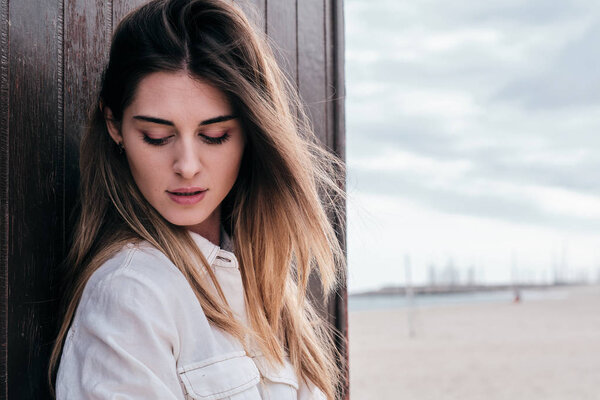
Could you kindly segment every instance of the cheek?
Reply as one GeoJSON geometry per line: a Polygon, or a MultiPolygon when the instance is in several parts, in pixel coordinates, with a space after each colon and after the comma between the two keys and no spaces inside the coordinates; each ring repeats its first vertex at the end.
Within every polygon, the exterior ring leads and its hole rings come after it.
{"type": "Polygon", "coordinates": [[[242,143],[242,145],[238,146],[230,157],[229,168],[229,173],[233,181],[236,180],[239,173],[239,170],[244,151],[244,147],[242,143]]]}
{"type": "Polygon", "coordinates": [[[215,167],[215,171],[220,177],[224,184],[226,181],[228,185],[233,185],[233,184],[237,178],[244,150],[243,142],[238,142],[234,143],[229,143],[232,145],[213,159],[212,165],[215,167]]]}
{"type": "Polygon", "coordinates": [[[158,191],[157,185],[160,181],[162,176],[167,170],[166,166],[162,164],[160,157],[156,157],[156,155],[147,154],[142,151],[130,151],[127,155],[128,161],[132,175],[140,191],[146,196],[152,192],[158,191]]]}

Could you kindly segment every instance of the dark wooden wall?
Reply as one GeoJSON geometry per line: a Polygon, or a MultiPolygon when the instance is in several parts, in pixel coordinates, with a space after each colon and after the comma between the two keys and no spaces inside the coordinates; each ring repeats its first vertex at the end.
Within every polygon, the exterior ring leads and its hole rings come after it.
{"type": "MultiPolygon", "coordinates": [[[[45,377],[48,356],[56,329],[57,285],[56,266],[64,256],[69,227],[68,218],[74,202],[78,177],[78,146],[88,109],[94,102],[101,72],[106,61],[113,27],[126,13],[146,0],[0,0],[0,400],[49,399],[45,377]]],[[[343,17],[342,0],[237,0],[278,47],[277,58],[307,104],[316,133],[330,149],[344,158],[344,112],[343,17]]],[[[344,285],[324,311],[343,336],[338,343],[343,356],[347,357],[346,289],[344,285]]]]}

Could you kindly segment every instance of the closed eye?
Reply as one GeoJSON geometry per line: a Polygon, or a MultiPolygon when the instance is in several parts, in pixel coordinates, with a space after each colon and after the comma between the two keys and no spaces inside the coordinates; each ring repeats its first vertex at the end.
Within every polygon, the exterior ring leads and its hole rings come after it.
{"type": "Polygon", "coordinates": [[[147,135],[144,132],[143,136],[143,140],[150,145],[159,146],[166,144],[168,141],[172,136],[170,136],[163,138],[152,138],[147,135]]]}
{"type": "Polygon", "coordinates": [[[226,141],[230,138],[230,134],[226,131],[223,135],[216,137],[200,134],[200,136],[205,143],[210,144],[214,144],[216,145],[224,143],[226,141]]]}
{"type": "MultiPolygon", "coordinates": [[[[223,143],[230,138],[230,133],[226,132],[222,135],[217,137],[200,134],[199,135],[205,143],[213,145],[218,145],[223,143]]],[[[143,134],[143,140],[147,143],[151,145],[157,146],[161,146],[167,144],[168,142],[174,135],[162,138],[153,138],[144,133],[143,134]]]]}

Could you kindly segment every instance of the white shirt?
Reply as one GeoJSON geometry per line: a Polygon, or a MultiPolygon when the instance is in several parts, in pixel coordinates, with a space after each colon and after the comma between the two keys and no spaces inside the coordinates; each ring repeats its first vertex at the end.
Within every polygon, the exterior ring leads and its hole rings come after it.
{"type": "MultiPolygon", "coordinates": [[[[312,384],[300,380],[287,359],[283,368],[270,368],[260,353],[247,354],[238,340],[209,323],[195,295],[185,277],[165,255],[145,242],[138,245],[129,244],[94,272],[87,283],[65,341],[56,383],[57,400],[151,400],[225,399],[246,400],[271,399],[325,399],[324,394],[312,384]]],[[[199,235],[189,232],[212,268],[229,304],[237,319],[246,324],[246,314],[242,282],[237,260],[232,252],[220,248],[199,235]]],[[[225,235],[223,248],[229,239],[225,235]]]]}

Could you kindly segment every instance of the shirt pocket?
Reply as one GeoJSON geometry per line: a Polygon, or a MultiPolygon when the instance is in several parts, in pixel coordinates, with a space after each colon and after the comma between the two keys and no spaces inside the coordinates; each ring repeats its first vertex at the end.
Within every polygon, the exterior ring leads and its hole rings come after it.
{"type": "Polygon", "coordinates": [[[257,385],[260,380],[260,375],[256,366],[250,357],[246,356],[244,352],[236,352],[213,358],[202,362],[189,365],[177,370],[186,392],[186,399],[203,400],[218,400],[222,399],[241,400],[260,400],[261,398],[257,385]]]}
{"type": "Polygon", "coordinates": [[[254,360],[263,378],[263,382],[261,389],[264,398],[268,399],[289,400],[296,400],[298,397],[299,384],[296,372],[290,362],[286,358],[283,365],[275,368],[269,365],[263,355],[254,357],[254,360]]]}

